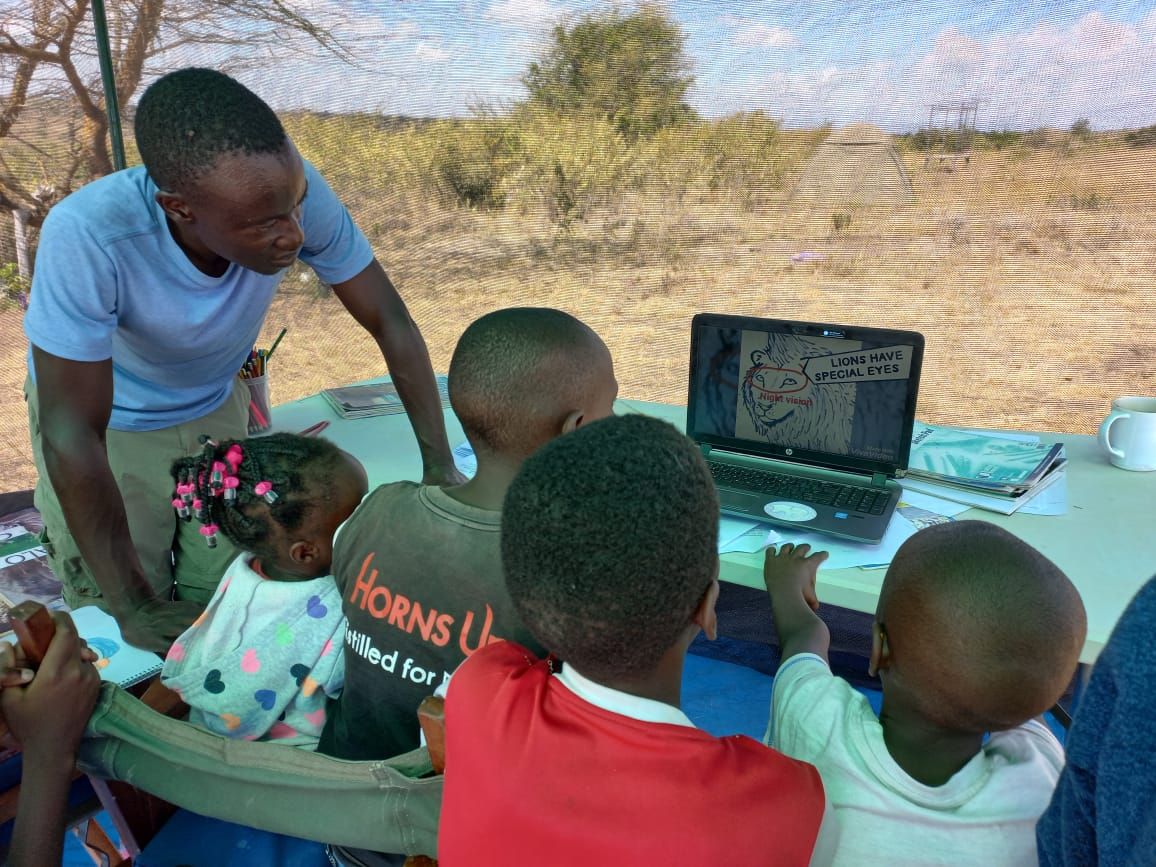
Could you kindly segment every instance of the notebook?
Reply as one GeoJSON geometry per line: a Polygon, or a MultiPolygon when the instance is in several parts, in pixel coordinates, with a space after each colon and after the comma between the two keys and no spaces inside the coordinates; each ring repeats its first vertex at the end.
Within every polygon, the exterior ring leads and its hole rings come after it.
{"type": "Polygon", "coordinates": [[[723,512],[869,543],[881,541],[901,493],[896,476],[907,468],[925,339],[917,332],[701,313],[692,320],[687,432],[701,447],[714,476],[723,512]]]}
{"type": "Polygon", "coordinates": [[[70,612],[79,634],[98,655],[96,663],[101,679],[127,688],[162,671],[163,660],[157,654],[129,645],[124,639],[114,618],[95,606],[84,606],[70,612]]]}

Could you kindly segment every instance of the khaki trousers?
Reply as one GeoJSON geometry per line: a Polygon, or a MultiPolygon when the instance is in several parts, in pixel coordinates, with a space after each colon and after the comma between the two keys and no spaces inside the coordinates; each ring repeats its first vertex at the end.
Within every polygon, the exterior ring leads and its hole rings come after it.
{"type": "MultiPolygon", "coordinates": [[[[211,550],[199,533],[200,523],[180,521],[171,505],[174,483],[169,470],[174,459],[199,453],[202,447],[197,438],[204,433],[216,439],[243,438],[247,435],[248,393],[238,379],[232,393],[222,406],[201,419],[154,431],[132,432],[107,430],[106,447],[109,463],[124,502],[130,534],[148,581],[160,598],[208,602],[228,565],[239,551],[219,534],[217,547],[211,550]]],[[[44,464],[37,389],[28,377],[25,387],[31,445],[39,477],[33,502],[41,514],[45,527],[42,539],[51,568],[64,585],[64,601],[73,608],[92,603],[104,607],[102,595],[69,530],[44,464]]]]}

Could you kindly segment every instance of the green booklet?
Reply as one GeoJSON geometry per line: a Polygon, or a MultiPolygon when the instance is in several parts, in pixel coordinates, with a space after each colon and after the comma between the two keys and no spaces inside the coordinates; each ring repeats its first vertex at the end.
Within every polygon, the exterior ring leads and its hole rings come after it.
{"type": "Polygon", "coordinates": [[[1063,444],[1002,437],[969,430],[937,426],[915,422],[907,472],[909,476],[997,493],[1016,494],[1030,489],[1042,478],[1065,462],[1063,444]]]}

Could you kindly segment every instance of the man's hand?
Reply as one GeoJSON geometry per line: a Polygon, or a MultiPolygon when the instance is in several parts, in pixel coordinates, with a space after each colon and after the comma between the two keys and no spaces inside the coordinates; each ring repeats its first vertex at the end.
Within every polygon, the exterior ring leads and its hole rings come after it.
{"type": "MultiPolygon", "coordinates": [[[[0,707],[12,733],[32,760],[53,764],[65,762],[69,769],[95,703],[100,685],[99,675],[92,663],[93,655],[79,636],[70,617],[63,612],[54,612],[55,634],[42,662],[31,682],[21,687],[6,687],[0,691],[0,707]]],[[[9,646],[0,657],[0,664],[19,666],[22,660],[15,650],[9,646]]]]}
{"type": "Polygon", "coordinates": [[[128,643],[140,648],[160,653],[166,652],[174,641],[184,632],[203,611],[203,605],[189,601],[168,601],[153,599],[127,612],[116,612],[122,635],[128,643]]]}
{"type": "Polygon", "coordinates": [[[813,653],[826,658],[829,646],[829,631],[826,625],[815,613],[819,607],[815,586],[818,567],[829,555],[824,551],[810,553],[810,546],[784,543],[777,550],[768,549],[765,556],[764,579],[771,598],[773,618],[780,642],[782,661],[800,653],[813,653]]]}
{"type": "Polygon", "coordinates": [[[764,565],[764,580],[768,591],[774,599],[792,592],[800,593],[812,611],[817,611],[820,605],[815,588],[818,567],[829,557],[829,552],[821,551],[810,553],[810,544],[797,545],[789,542],[779,545],[777,550],[767,548],[764,565]]]}
{"type": "Polygon", "coordinates": [[[422,483],[430,486],[451,487],[464,484],[469,480],[457,468],[453,463],[449,465],[427,465],[424,469],[422,483]]]}

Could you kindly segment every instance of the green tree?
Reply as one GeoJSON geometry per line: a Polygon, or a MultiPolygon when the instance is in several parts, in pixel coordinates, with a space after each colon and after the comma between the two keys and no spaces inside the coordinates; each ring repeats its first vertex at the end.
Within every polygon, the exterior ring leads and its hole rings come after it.
{"type": "Polygon", "coordinates": [[[606,117],[629,141],[695,116],[683,99],[693,81],[680,27],[659,6],[643,5],[627,15],[617,9],[581,16],[573,26],[558,25],[553,29],[549,45],[537,61],[531,63],[522,80],[530,95],[530,102],[562,114],[594,114],[606,117]]]}

